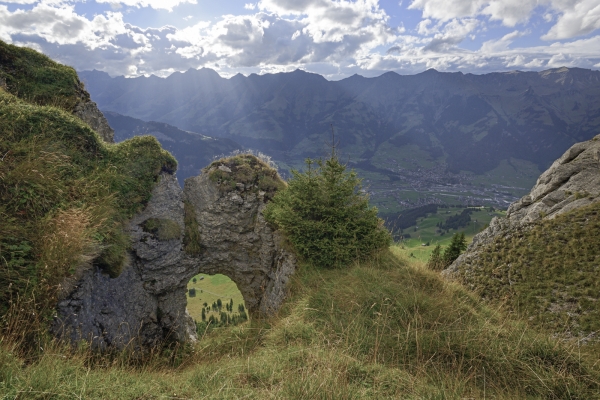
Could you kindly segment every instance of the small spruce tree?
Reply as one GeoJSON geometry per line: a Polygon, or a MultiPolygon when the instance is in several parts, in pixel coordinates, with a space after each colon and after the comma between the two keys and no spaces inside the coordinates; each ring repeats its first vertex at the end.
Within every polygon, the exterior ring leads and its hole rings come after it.
{"type": "Polygon", "coordinates": [[[377,208],[369,206],[367,195],[361,191],[361,180],[354,171],[347,171],[346,166],[339,161],[333,148],[331,157],[324,161],[307,159],[305,172],[292,171],[293,176],[288,183],[287,188],[278,192],[267,206],[264,212],[265,219],[283,230],[300,256],[318,266],[328,268],[346,266],[356,259],[364,258],[375,251],[389,246],[391,242],[391,235],[383,225],[383,221],[377,217],[377,208]]]}
{"type": "Polygon", "coordinates": [[[443,255],[444,267],[445,268],[452,264],[467,247],[467,245],[464,233],[460,232],[453,235],[449,247],[445,250],[443,255]]]}

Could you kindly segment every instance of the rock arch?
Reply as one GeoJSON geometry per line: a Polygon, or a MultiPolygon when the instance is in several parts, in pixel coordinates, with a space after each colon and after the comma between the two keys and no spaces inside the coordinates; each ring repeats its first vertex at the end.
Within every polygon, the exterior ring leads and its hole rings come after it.
{"type": "Polygon", "coordinates": [[[248,183],[238,182],[225,191],[205,173],[187,180],[183,192],[172,174],[162,173],[144,210],[131,220],[128,228],[132,239],[129,261],[120,276],[112,278],[93,268],[85,270],[78,281],[57,305],[57,314],[51,329],[56,335],[74,341],[87,340],[97,347],[151,346],[165,340],[196,341],[195,324],[187,312],[186,284],[196,273],[225,274],[235,282],[243,296],[249,313],[254,316],[267,316],[277,312],[286,295],[288,283],[296,268],[296,257],[283,247],[281,234],[268,225],[261,214],[267,200],[265,192],[248,183]]]}

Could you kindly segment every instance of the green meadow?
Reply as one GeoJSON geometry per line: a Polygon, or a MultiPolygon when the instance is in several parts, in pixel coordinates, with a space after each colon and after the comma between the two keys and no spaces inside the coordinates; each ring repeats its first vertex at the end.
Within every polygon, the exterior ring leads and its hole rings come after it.
{"type": "Polygon", "coordinates": [[[437,213],[426,216],[417,220],[417,224],[408,228],[402,230],[402,234],[409,234],[411,238],[406,238],[398,242],[398,248],[406,257],[426,262],[434,248],[438,244],[442,246],[442,251],[450,244],[453,234],[457,233],[464,232],[468,244],[472,241],[473,237],[487,226],[494,217],[498,217],[505,215],[505,211],[496,210],[492,212],[487,208],[473,208],[471,215],[471,222],[464,227],[455,230],[452,229],[447,232],[439,232],[438,223],[443,223],[451,216],[460,214],[464,208],[439,208],[437,213]]]}
{"type": "MultiPolygon", "coordinates": [[[[188,290],[187,297],[187,308],[189,313],[193,319],[199,322],[202,320],[201,315],[204,302],[210,306],[220,298],[223,304],[228,303],[232,300],[234,304],[233,309],[237,313],[239,303],[245,305],[242,295],[234,282],[227,276],[220,274],[212,275],[202,274],[198,274],[189,281],[187,286],[188,290]],[[190,289],[196,289],[196,295],[192,297],[190,295],[190,289]]],[[[217,319],[221,313],[215,311],[211,311],[205,315],[208,320],[212,314],[217,319]]]]}

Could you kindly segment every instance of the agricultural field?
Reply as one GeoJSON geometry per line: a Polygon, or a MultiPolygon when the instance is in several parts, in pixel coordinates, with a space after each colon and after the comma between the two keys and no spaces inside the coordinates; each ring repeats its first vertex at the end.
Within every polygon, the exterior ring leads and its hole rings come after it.
{"type": "MultiPolygon", "coordinates": [[[[447,232],[439,232],[438,223],[444,223],[449,217],[461,214],[464,208],[438,208],[437,213],[428,215],[417,219],[417,224],[408,228],[403,229],[401,233],[409,234],[410,238],[401,239],[398,243],[399,251],[409,258],[421,261],[426,262],[436,245],[440,244],[442,247],[442,251],[450,244],[453,234],[463,232],[469,244],[475,235],[485,228],[489,224],[493,217],[499,217],[505,215],[506,211],[495,210],[492,213],[488,207],[472,208],[471,218],[471,222],[465,226],[458,229],[451,229],[447,232]]],[[[397,230],[396,234],[400,234],[397,230]]]]}
{"type": "MultiPolygon", "coordinates": [[[[225,304],[233,300],[233,314],[237,312],[239,304],[245,305],[244,300],[236,284],[230,278],[225,275],[219,274],[214,275],[198,274],[189,281],[187,286],[188,290],[187,295],[187,310],[194,320],[198,322],[202,321],[201,314],[205,302],[209,307],[220,299],[223,305],[222,311],[225,311],[225,304]],[[195,289],[197,294],[193,297],[190,297],[190,289],[195,289]]],[[[211,311],[205,314],[207,319],[212,315],[217,319],[221,316],[219,311],[211,311]]]]}

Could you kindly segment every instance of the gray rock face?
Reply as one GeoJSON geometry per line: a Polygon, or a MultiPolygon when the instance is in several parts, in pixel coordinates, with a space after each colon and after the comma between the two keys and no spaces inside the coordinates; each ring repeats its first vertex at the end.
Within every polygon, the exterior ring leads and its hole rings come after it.
{"type": "Polygon", "coordinates": [[[92,129],[96,131],[105,142],[114,143],[114,131],[110,126],[102,113],[98,108],[96,104],[88,99],[82,99],[76,106],[73,112],[73,114],[89,125],[92,129]]]}
{"type": "Polygon", "coordinates": [[[281,247],[281,235],[268,226],[261,215],[265,205],[264,194],[247,191],[244,185],[227,193],[220,192],[217,186],[204,175],[188,179],[183,193],[173,175],[163,173],[153,191],[152,197],[145,210],[134,217],[128,225],[132,243],[129,261],[120,276],[112,278],[96,269],[88,269],[65,297],[58,302],[57,313],[52,329],[56,335],[73,341],[88,340],[96,347],[104,348],[111,346],[121,348],[129,345],[149,347],[165,340],[174,340],[183,342],[196,340],[195,324],[187,312],[187,283],[196,273],[225,274],[235,281],[243,296],[248,310],[254,316],[271,315],[279,309],[287,293],[287,285],[296,268],[296,260],[293,254],[281,247]],[[194,208],[200,236],[201,254],[192,256],[184,252],[184,200],[194,208]]]}
{"type": "Polygon", "coordinates": [[[74,342],[84,339],[99,347],[115,346],[120,348],[130,344],[137,346],[151,346],[163,340],[192,341],[196,338],[194,322],[186,311],[186,283],[196,272],[191,265],[182,264],[183,214],[182,194],[174,175],[162,174],[146,209],[130,221],[129,230],[132,240],[132,248],[129,261],[120,275],[113,279],[100,271],[92,269],[85,272],[71,293],[58,303],[57,316],[52,329],[58,336],[70,338],[74,342]],[[169,221],[179,227],[179,236],[165,241],[144,229],[144,223],[150,219],[169,221]]]}
{"type": "Polygon", "coordinates": [[[494,218],[487,229],[476,235],[464,254],[459,257],[450,267],[443,272],[446,276],[454,276],[458,271],[460,266],[476,268],[477,260],[481,252],[485,246],[492,243],[496,237],[503,236],[507,237],[520,230],[526,229],[537,221],[554,218],[559,215],[569,212],[592,203],[600,201],[600,134],[591,140],[575,144],[553,163],[550,168],[541,175],[530,193],[514,203],[508,208],[506,217],[500,218],[494,218]]]}
{"type": "Polygon", "coordinates": [[[184,191],[184,198],[194,209],[198,225],[203,253],[197,257],[187,257],[186,262],[197,265],[198,271],[210,274],[220,273],[229,276],[237,285],[244,298],[247,308],[251,315],[271,315],[277,311],[285,298],[287,285],[296,268],[296,257],[281,246],[282,237],[265,222],[262,212],[266,204],[263,191],[256,193],[242,184],[237,184],[235,190],[227,192],[220,191],[218,185],[209,179],[208,174],[186,179],[184,191]]]}

